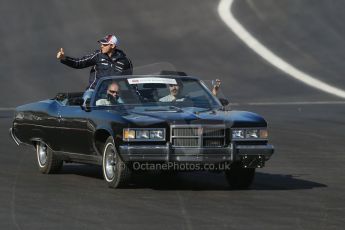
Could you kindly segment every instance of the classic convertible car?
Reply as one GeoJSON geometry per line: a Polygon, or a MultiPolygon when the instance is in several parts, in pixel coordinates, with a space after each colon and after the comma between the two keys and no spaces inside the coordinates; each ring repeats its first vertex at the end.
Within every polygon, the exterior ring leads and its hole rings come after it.
{"type": "Polygon", "coordinates": [[[38,167],[41,172],[46,174],[59,172],[64,163],[73,162],[101,165],[104,177],[109,187],[115,188],[124,184],[136,166],[151,163],[168,165],[165,169],[172,170],[171,166],[176,166],[184,164],[194,164],[196,169],[208,169],[204,166],[214,165],[216,169],[224,171],[231,188],[236,189],[246,189],[252,184],[256,168],[261,168],[273,153],[274,149],[268,142],[267,122],[262,117],[254,113],[243,111],[234,111],[227,109],[228,100],[224,99],[219,99],[212,94],[203,81],[191,76],[179,76],[148,75],[144,76],[121,76],[104,78],[99,82],[91,99],[84,102],[82,98],[82,93],[60,93],[55,98],[24,105],[17,107],[10,134],[15,142],[34,146],[36,150],[38,167]],[[219,167],[226,164],[231,167],[219,167]]]}

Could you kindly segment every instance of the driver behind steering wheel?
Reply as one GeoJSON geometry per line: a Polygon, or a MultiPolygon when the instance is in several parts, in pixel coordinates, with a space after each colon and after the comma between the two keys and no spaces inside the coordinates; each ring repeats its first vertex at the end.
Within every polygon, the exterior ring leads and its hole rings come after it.
{"type": "Polygon", "coordinates": [[[107,98],[105,99],[100,99],[96,101],[96,106],[109,106],[119,104],[123,104],[124,102],[119,95],[120,88],[117,82],[113,82],[109,84],[107,90],[107,98]]]}

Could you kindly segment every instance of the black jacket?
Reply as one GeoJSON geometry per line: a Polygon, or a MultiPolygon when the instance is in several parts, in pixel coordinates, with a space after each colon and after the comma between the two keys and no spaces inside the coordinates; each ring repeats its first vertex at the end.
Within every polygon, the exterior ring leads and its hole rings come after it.
{"type": "Polygon", "coordinates": [[[89,85],[87,88],[94,89],[98,81],[101,77],[119,75],[131,75],[133,71],[133,67],[130,60],[122,50],[116,49],[112,56],[110,57],[106,54],[101,53],[101,51],[97,50],[93,53],[89,55],[85,56],[81,58],[74,58],[66,56],[60,62],[71,67],[79,69],[88,67],[93,66],[90,72],[89,85]]]}

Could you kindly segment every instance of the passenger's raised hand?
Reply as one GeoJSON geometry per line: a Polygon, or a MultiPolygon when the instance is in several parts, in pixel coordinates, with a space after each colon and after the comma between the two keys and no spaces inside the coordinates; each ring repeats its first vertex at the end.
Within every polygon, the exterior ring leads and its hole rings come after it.
{"type": "Polygon", "coordinates": [[[214,96],[217,96],[221,83],[221,80],[217,79],[214,81],[213,82],[213,87],[212,92],[214,96]]]}
{"type": "Polygon", "coordinates": [[[64,58],[64,52],[63,48],[60,48],[60,49],[57,54],[57,59],[61,59],[60,60],[64,58]]]}

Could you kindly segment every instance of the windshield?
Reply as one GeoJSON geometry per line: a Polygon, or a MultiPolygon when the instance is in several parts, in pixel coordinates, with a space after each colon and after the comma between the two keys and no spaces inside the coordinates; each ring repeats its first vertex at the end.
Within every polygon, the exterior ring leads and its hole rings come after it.
{"type": "Polygon", "coordinates": [[[188,77],[160,76],[126,76],[129,78],[122,78],[116,77],[104,80],[100,83],[96,90],[95,97],[93,101],[93,106],[135,105],[160,107],[165,106],[169,106],[169,108],[196,107],[203,108],[216,108],[220,107],[219,102],[212,94],[202,82],[194,78],[188,77]]]}

